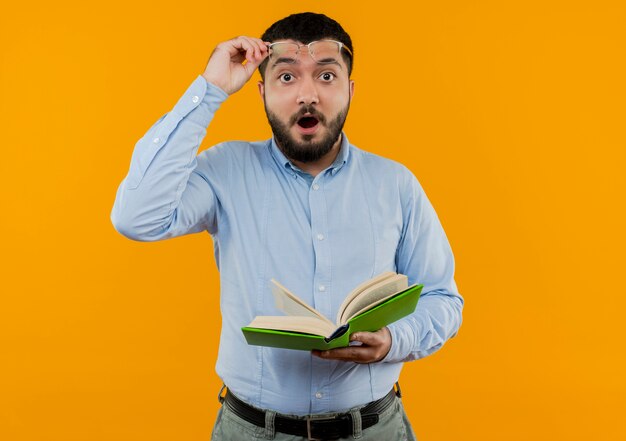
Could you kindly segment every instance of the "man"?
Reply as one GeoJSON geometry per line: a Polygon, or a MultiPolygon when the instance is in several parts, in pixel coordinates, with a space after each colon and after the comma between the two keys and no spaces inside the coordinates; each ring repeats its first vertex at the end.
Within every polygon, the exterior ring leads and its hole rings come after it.
{"type": "Polygon", "coordinates": [[[196,79],[171,111],[159,119],[136,145],[129,173],[119,187],[111,219],[119,232],[134,240],[153,241],[206,230],[212,235],[221,284],[222,331],[216,370],[228,388],[213,434],[215,440],[262,439],[415,439],[395,389],[403,362],[427,356],[441,347],[460,327],[463,302],[453,279],[454,261],[446,236],[430,203],[415,177],[401,164],[364,152],[350,144],[342,130],[354,91],[354,82],[350,78],[354,52],[350,37],[337,22],[319,13],[294,14],[272,25],[261,38],[239,37],[219,44],[210,57],[205,72],[196,79]],[[328,317],[334,317],[346,294],[361,282],[387,270],[409,275],[409,283],[425,284],[415,313],[378,331],[353,334],[349,348],[310,352],[247,346],[240,329],[258,315],[277,315],[268,283],[273,277],[328,317]],[[247,82],[258,67],[263,80],[257,84],[274,137],[262,142],[225,142],[196,155],[206,129],[221,103],[247,82]]]}

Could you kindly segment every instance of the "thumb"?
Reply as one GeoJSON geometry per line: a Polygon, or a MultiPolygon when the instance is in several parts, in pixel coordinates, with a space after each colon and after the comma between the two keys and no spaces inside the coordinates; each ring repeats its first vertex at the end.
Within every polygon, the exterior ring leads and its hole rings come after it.
{"type": "Polygon", "coordinates": [[[253,57],[251,61],[249,58],[243,66],[243,67],[248,75],[251,76],[261,63],[267,58],[267,53],[266,55],[258,57],[253,57]]]}

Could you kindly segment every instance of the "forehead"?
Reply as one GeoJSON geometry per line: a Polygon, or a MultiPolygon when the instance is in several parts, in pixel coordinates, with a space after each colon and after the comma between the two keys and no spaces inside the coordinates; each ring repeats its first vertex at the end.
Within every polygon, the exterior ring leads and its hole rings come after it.
{"type": "Polygon", "coordinates": [[[300,41],[291,39],[279,39],[277,40],[272,41],[272,43],[279,43],[284,42],[295,43],[299,45],[301,45],[305,44],[300,41]]]}
{"type": "MultiPolygon", "coordinates": [[[[293,43],[300,46],[298,56],[294,64],[299,65],[306,64],[310,64],[318,66],[329,65],[337,65],[347,72],[347,66],[342,53],[343,49],[340,49],[337,59],[337,63],[315,63],[308,54],[308,49],[306,45],[310,43],[305,44],[300,41],[291,39],[282,39],[273,41],[271,43],[293,43]]],[[[272,68],[276,66],[280,66],[288,63],[282,63],[280,59],[274,59],[270,61],[268,68],[272,68]]],[[[324,38],[319,40],[315,40],[313,41],[332,40],[331,38],[324,38]]]]}

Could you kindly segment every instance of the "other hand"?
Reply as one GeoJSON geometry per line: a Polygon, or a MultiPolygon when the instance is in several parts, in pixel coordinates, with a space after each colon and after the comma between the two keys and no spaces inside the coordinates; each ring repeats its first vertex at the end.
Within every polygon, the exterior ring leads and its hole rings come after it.
{"type": "Polygon", "coordinates": [[[346,361],[350,361],[358,363],[370,363],[382,360],[388,353],[391,347],[392,340],[390,332],[387,327],[385,327],[375,332],[359,332],[355,333],[350,336],[350,341],[357,341],[363,343],[358,346],[351,346],[322,351],[317,350],[313,350],[312,354],[324,359],[328,359],[346,361]]]}
{"type": "Polygon", "coordinates": [[[205,71],[202,75],[206,80],[219,87],[230,95],[238,91],[251,77],[254,71],[269,54],[267,44],[260,39],[252,37],[241,36],[218,44],[211,55],[207,64],[205,71]]]}

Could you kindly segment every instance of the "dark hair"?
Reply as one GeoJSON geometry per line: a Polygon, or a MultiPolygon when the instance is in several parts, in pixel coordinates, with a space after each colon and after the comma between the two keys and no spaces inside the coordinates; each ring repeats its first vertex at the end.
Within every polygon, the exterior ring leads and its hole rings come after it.
{"type": "MultiPolygon", "coordinates": [[[[344,50],[340,51],[348,67],[348,76],[352,71],[354,50],[352,44],[351,38],[339,23],[323,14],[319,14],[310,12],[293,14],[278,21],[271,25],[260,38],[264,41],[273,42],[277,40],[290,39],[306,44],[321,39],[332,39],[342,42],[352,53],[352,55],[344,50]]],[[[259,71],[263,79],[268,60],[267,58],[259,65],[259,71]]]]}

